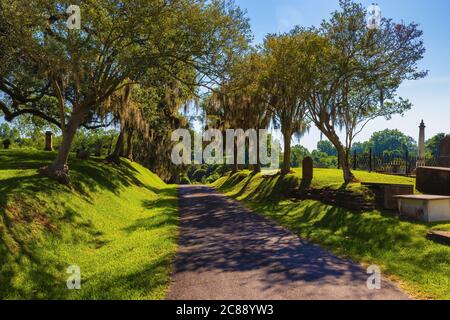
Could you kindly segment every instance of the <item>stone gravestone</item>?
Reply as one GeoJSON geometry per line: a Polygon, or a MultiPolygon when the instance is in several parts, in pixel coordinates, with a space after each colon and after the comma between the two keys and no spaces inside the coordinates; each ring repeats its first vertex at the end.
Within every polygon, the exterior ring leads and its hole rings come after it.
{"type": "Polygon", "coordinates": [[[97,144],[95,146],[95,155],[96,157],[100,157],[102,153],[103,145],[103,143],[101,142],[97,142],[97,144]]]}
{"type": "Polygon", "coordinates": [[[51,131],[47,131],[45,134],[45,151],[53,151],[53,143],[52,139],[53,137],[53,133],[51,131]]]}
{"type": "Polygon", "coordinates": [[[439,148],[439,152],[438,165],[442,167],[450,167],[450,136],[446,136],[442,141],[439,148]]]}
{"type": "Polygon", "coordinates": [[[313,159],[310,157],[305,157],[302,164],[303,175],[302,177],[303,181],[307,182],[311,182],[313,178],[313,159]]]}
{"type": "Polygon", "coordinates": [[[9,149],[10,145],[11,145],[11,143],[10,139],[5,139],[2,143],[4,147],[4,149],[9,149]]]}
{"type": "Polygon", "coordinates": [[[79,159],[84,160],[88,160],[90,157],[90,151],[85,149],[77,149],[76,153],[76,157],[79,159]]]}

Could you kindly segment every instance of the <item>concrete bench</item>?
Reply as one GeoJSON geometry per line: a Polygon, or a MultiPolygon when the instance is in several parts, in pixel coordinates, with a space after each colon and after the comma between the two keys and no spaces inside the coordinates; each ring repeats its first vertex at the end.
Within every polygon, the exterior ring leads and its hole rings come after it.
{"type": "Polygon", "coordinates": [[[450,221],[450,196],[422,195],[402,195],[400,196],[394,196],[398,201],[398,206],[400,214],[406,217],[415,219],[426,222],[435,222],[450,221]]]}

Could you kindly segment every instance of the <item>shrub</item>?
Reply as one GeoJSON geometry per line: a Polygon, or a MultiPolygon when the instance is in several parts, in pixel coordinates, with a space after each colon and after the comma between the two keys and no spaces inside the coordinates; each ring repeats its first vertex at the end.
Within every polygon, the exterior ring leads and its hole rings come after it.
{"type": "Polygon", "coordinates": [[[207,171],[204,169],[197,169],[192,176],[193,180],[198,181],[196,182],[201,182],[206,175],[207,177],[207,171]]]}
{"type": "Polygon", "coordinates": [[[9,148],[11,144],[11,140],[9,139],[4,139],[2,143],[4,147],[4,149],[9,149],[9,148]]]}
{"type": "Polygon", "coordinates": [[[186,176],[182,176],[180,180],[180,184],[183,185],[190,185],[191,183],[191,182],[188,176],[184,175],[186,176]]]}

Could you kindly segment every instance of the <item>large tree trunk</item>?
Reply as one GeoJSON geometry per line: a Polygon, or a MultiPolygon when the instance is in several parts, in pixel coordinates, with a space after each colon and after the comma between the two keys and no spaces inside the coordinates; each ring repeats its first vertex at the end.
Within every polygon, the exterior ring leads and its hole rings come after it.
{"type": "Polygon", "coordinates": [[[118,164],[120,164],[120,157],[123,153],[124,139],[124,129],[121,129],[115,146],[114,151],[105,159],[109,162],[112,162],[118,164]]]}
{"type": "Polygon", "coordinates": [[[356,178],[351,171],[349,157],[349,153],[340,141],[338,136],[333,132],[327,131],[322,128],[320,129],[335,147],[337,150],[340,163],[341,169],[342,167],[345,184],[348,184],[352,182],[356,182],[356,178]]]}
{"type": "Polygon", "coordinates": [[[107,153],[108,155],[111,154],[113,145],[114,143],[114,135],[113,137],[112,135],[111,140],[108,146],[108,150],[107,153]]]}
{"type": "Polygon", "coordinates": [[[290,163],[291,153],[291,143],[292,133],[288,131],[284,131],[286,132],[283,132],[284,142],[284,150],[283,165],[281,173],[282,175],[286,175],[290,173],[291,169],[290,163]]]}
{"type": "Polygon", "coordinates": [[[357,181],[355,177],[351,171],[350,164],[349,154],[342,145],[341,143],[336,143],[338,144],[334,146],[337,148],[340,162],[340,165],[343,171],[343,176],[346,184],[357,181]]]}
{"type": "Polygon", "coordinates": [[[133,136],[133,129],[129,129],[131,130],[128,130],[127,139],[127,151],[126,158],[127,158],[132,161],[134,160],[133,157],[133,140],[132,142],[133,136]]]}
{"type": "Polygon", "coordinates": [[[82,123],[87,112],[85,108],[79,107],[75,107],[72,113],[68,123],[63,132],[63,139],[61,145],[58,150],[57,156],[53,163],[49,166],[39,169],[39,172],[51,178],[56,180],[61,183],[67,184],[70,182],[69,175],[68,159],[72,143],[78,129],[82,123]]]}

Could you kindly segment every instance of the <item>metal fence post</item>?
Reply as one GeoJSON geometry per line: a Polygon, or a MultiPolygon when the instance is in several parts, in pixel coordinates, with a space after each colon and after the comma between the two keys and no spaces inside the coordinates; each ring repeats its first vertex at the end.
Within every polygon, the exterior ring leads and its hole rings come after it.
{"type": "Polygon", "coordinates": [[[355,150],[354,153],[354,157],[353,166],[353,170],[357,170],[357,154],[355,150]]]}
{"type": "Polygon", "coordinates": [[[369,151],[369,172],[372,172],[373,171],[372,160],[372,148],[370,148],[369,151]]]}

